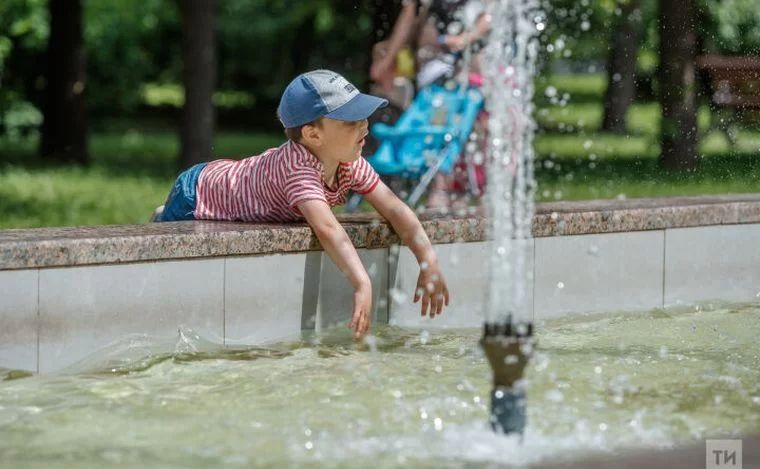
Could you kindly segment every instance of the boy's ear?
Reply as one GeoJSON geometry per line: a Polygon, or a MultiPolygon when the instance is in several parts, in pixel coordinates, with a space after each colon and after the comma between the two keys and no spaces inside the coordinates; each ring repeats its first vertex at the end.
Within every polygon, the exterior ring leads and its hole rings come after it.
{"type": "Polygon", "coordinates": [[[302,139],[307,142],[313,145],[317,145],[321,144],[322,140],[322,135],[317,126],[311,125],[306,125],[301,128],[302,139]]]}

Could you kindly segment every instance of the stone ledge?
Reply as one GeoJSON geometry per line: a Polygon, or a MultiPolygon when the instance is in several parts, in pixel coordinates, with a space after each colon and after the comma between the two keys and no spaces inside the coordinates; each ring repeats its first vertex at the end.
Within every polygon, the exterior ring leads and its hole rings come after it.
{"type": "MultiPolygon", "coordinates": [[[[0,270],[6,270],[152,261],[221,256],[255,255],[311,251],[321,249],[317,238],[306,224],[258,224],[194,221],[153,224],[58,228],[0,230],[0,270]]],[[[654,230],[674,228],[728,224],[760,223],[760,194],[743,195],[544,203],[537,205],[533,226],[534,236],[539,237],[654,230]]],[[[439,217],[423,216],[423,225],[434,244],[486,241],[487,221],[480,213],[463,217],[439,217]]],[[[399,237],[375,214],[354,214],[339,217],[356,248],[377,249],[399,243],[399,237]]]]}

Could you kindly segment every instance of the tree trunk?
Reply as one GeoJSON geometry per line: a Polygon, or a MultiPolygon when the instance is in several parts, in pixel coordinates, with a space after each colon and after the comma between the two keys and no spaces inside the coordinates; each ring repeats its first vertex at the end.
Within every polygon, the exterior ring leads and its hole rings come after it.
{"type": "Polygon", "coordinates": [[[214,155],[215,112],[213,102],[213,95],[216,85],[216,59],[214,23],[214,0],[179,0],[182,26],[183,76],[185,92],[185,100],[182,113],[180,166],[184,169],[196,163],[213,160],[214,155]]]}
{"type": "Polygon", "coordinates": [[[626,113],[634,99],[636,90],[635,79],[637,56],[641,27],[641,0],[630,0],[626,1],[618,1],[618,6],[622,11],[612,34],[612,47],[608,60],[608,85],[604,99],[604,115],[602,129],[609,132],[622,133],[626,131],[626,113]]]}
{"type": "Polygon", "coordinates": [[[40,153],[43,158],[57,162],[89,164],[87,137],[85,98],[85,52],[83,38],[82,4],[80,0],[49,0],[50,28],[46,59],[46,84],[43,107],[43,121],[40,153]]]}
{"type": "Polygon", "coordinates": [[[661,136],[662,144],[660,160],[665,167],[677,169],[690,169],[698,165],[696,111],[696,27],[695,0],[659,0],[660,63],[659,67],[660,99],[662,110],[661,136]]]}

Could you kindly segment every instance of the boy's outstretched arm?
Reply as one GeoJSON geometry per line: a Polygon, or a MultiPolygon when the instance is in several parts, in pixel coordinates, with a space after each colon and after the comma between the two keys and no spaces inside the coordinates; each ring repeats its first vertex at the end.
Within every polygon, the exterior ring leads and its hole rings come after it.
{"type": "Polygon", "coordinates": [[[348,327],[354,329],[355,338],[360,338],[368,331],[371,321],[372,291],[371,282],[354,246],[342,226],[337,220],[327,204],[323,201],[317,200],[307,200],[297,205],[299,209],[317,236],[323,248],[335,264],[349,279],[354,289],[352,319],[348,327]]]}
{"type": "Polygon", "coordinates": [[[389,222],[405,244],[409,247],[415,256],[421,268],[414,297],[414,302],[421,300],[421,315],[425,317],[429,313],[430,317],[441,314],[443,308],[449,304],[449,292],[435,252],[430,241],[419,220],[411,208],[398,198],[383,182],[379,182],[374,190],[364,196],[368,202],[389,222]]]}

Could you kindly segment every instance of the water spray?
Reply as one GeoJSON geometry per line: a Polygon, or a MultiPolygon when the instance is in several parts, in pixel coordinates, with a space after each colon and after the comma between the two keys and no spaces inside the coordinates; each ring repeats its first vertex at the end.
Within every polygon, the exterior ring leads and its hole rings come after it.
{"type": "Polygon", "coordinates": [[[545,27],[545,16],[540,12],[538,0],[492,0],[490,4],[491,28],[483,62],[485,107],[489,115],[488,126],[486,203],[492,249],[484,335],[480,342],[493,372],[490,423],[495,432],[505,434],[522,434],[526,424],[526,391],[523,376],[534,347],[532,307],[527,302],[527,287],[533,276],[527,261],[532,248],[532,223],[535,210],[534,201],[535,188],[533,139],[535,134],[533,111],[534,78],[539,47],[537,36],[545,27]]]}

